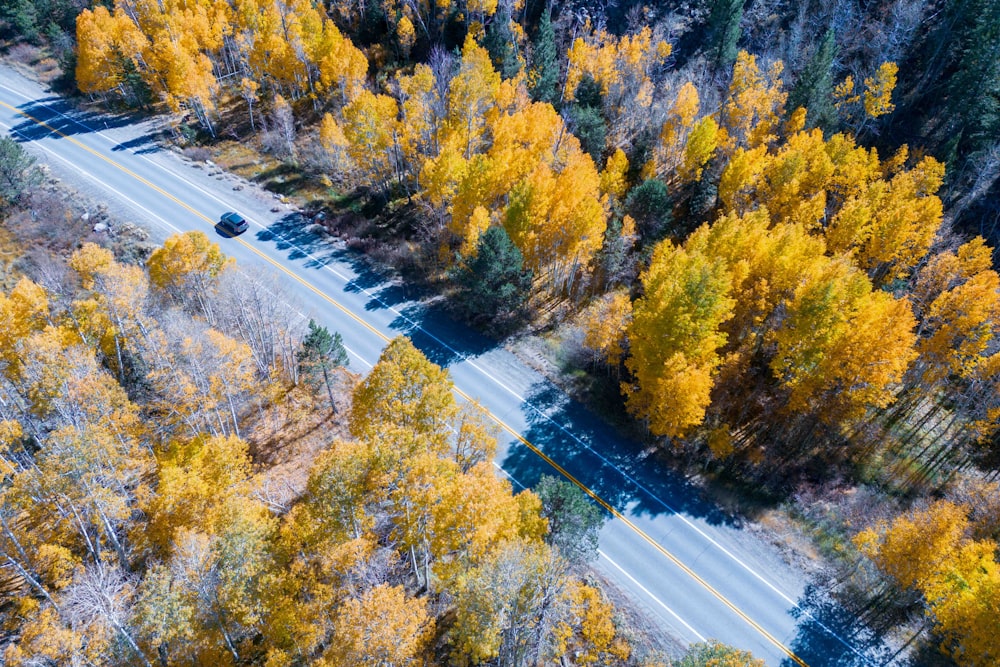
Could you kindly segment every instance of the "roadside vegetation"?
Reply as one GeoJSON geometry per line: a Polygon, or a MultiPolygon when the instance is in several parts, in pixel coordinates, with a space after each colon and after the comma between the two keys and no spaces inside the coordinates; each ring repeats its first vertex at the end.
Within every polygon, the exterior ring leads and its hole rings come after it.
{"type": "MultiPolygon", "coordinates": [[[[997,350],[1000,280],[993,263],[1000,198],[1000,3],[992,0],[775,5],[763,2],[621,3],[603,8],[574,2],[397,3],[121,2],[87,8],[51,0],[18,0],[0,15],[13,44],[38,44],[90,102],[169,116],[172,138],[197,156],[226,156],[273,189],[297,200],[367,257],[446,297],[456,315],[498,337],[532,332],[560,341],[563,379],[681,464],[760,506],[787,508],[839,564],[833,589],[850,608],[883,630],[930,623],[915,652],[939,649],[960,664],[988,665],[1000,651],[989,617],[998,607],[996,476],[1000,465],[1000,355],[997,350]],[[920,529],[937,536],[933,562],[917,573],[898,565],[924,558],[900,549],[901,535],[920,529]]],[[[126,386],[128,354],[106,347],[107,370],[126,386]]],[[[427,588],[432,577],[406,553],[417,587],[427,588]]],[[[336,411],[328,374],[311,386],[336,411]]],[[[310,356],[292,346],[287,369],[310,356]]]]}

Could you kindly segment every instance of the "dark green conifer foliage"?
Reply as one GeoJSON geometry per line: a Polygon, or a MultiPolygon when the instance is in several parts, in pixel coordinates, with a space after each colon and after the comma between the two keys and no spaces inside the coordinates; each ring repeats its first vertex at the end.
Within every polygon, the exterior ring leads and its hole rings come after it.
{"type": "Polygon", "coordinates": [[[489,53],[496,69],[504,79],[511,79],[521,71],[522,63],[518,53],[516,41],[510,27],[511,18],[507,10],[498,10],[486,29],[483,44],[489,53]]]}
{"type": "Polygon", "coordinates": [[[0,137],[0,203],[15,204],[41,183],[44,177],[42,173],[35,164],[35,158],[24,150],[21,145],[11,138],[7,137],[0,137]]]}
{"type": "Polygon", "coordinates": [[[832,102],[833,82],[832,66],[836,54],[835,35],[833,30],[827,30],[818,48],[799,76],[794,87],[790,92],[786,106],[789,115],[801,106],[807,109],[806,125],[810,128],[817,127],[826,131],[834,129],[837,119],[836,110],[832,102]]]}
{"type": "Polygon", "coordinates": [[[549,532],[545,540],[560,551],[565,558],[571,562],[580,563],[590,560],[596,555],[598,546],[598,531],[603,523],[604,516],[599,508],[587,497],[581,489],[571,482],[547,475],[542,477],[534,491],[543,503],[541,513],[548,521],[549,532]]]}
{"type": "Polygon", "coordinates": [[[960,30],[957,70],[951,79],[948,94],[948,104],[952,117],[958,121],[961,135],[959,142],[963,153],[973,152],[981,149],[1000,138],[1000,31],[1000,0],[969,0],[964,14],[964,25],[960,30]]]}
{"type": "Polygon", "coordinates": [[[458,270],[457,281],[461,289],[458,306],[471,321],[478,323],[492,322],[498,324],[513,323],[521,316],[528,297],[533,273],[523,267],[523,256],[503,227],[495,226],[489,228],[480,238],[476,257],[468,261],[466,265],[458,270]]]}
{"type": "Polygon", "coordinates": [[[337,332],[331,334],[326,327],[318,325],[311,319],[309,323],[309,332],[302,343],[302,348],[298,354],[298,358],[300,373],[307,383],[318,384],[321,379],[327,390],[332,410],[336,414],[336,405],[333,392],[332,374],[335,369],[348,366],[349,361],[347,352],[343,344],[341,335],[337,332]]]}
{"type": "Polygon", "coordinates": [[[732,66],[736,59],[737,53],[737,46],[741,33],[741,23],[743,15],[744,0],[714,0],[708,22],[709,55],[717,69],[727,69],[732,66]]]}
{"type": "Polygon", "coordinates": [[[532,72],[533,76],[531,91],[534,100],[550,103],[556,105],[559,100],[558,86],[559,72],[558,56],[555,40],[555,35],[551,20],[551,8],[546,8],[542,13],[533,47],[532,58],[532,72]]]}
{"type": "Polygon", "coordinates": [[[672,203],[667,186],[661,181],[657,179],[648,179],[628,193],[625,203],[625,210],[636,222],[637,228],[644,244],[648,244],[660,240],[668,229],[672,219],[672,203]]]}

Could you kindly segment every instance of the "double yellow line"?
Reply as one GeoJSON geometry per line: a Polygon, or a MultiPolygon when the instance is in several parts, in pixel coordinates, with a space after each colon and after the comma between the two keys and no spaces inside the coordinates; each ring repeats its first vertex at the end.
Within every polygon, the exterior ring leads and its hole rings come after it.
{"type": "MultiPolygon", "coordinates": [[[[487,414],[501,427],[622,522],[641,538],[678,567],[801,667],[808,667],[807,663],[711,585],[610,504],[493,413],[487,410],[487,414]]],[[[60,136],[188,210],[195,216],[214,226],[215,222],[183,201],[119,163],[44,122],[4,102],[0,105],[18,114],[60,136]]],[[[239,238],[233,238],[247,249],[286,275],[295,280],[321,298],[360,324],[387,343],[390,338],[321,290],[265,254],[255,247],[239,238]]],[[[453,390],[466,400],[472,402],[472,397],[458,387],[453,390]]]]}

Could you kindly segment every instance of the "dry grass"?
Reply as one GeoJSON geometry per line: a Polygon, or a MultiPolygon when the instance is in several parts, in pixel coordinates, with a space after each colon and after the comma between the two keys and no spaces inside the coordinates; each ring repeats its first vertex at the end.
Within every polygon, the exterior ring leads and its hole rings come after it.
{"type": "Polygon", "coordinates": [[[261,153],[254,149],[250,142],[224,141],[214,145],[211,149],[211,159],[223,169],[232,172],[245,179],[252,180],[260,174],[280,166],[281,162],[271,156],[261,153]]]}
{"type": "Polygon", "coordinates": [[[20,272],[16,268],[15,263],[23,254],[23,249],[5,225],[0,225],[0,289],[6,292],[13,288],[20,276],[20,272]]]}

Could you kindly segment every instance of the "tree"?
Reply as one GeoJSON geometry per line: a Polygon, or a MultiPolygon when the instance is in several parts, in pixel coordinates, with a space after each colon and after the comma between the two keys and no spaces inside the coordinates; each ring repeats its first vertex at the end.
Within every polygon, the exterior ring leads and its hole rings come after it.
{"type": "Polygon", "coordinates": [[[385,466],[392,469],[399,460],[420,452],[434,452],[443,454],[449,450],[449,443],[452,436],[450,425],[456,409],[451,383],[447,371],[432,363],[406,337],[400,336],[391,341],[382,353],[377,364],[355,390],[349,421],[349,429],[353,436],[378,446],[378,456],[383,457],[385,466]]]}
{"type": "Polygon", "coordinates": [[[144,79],[144,73],[140,65],[142,55],[150,46],[149,40],[122,8],[117,8],[112,15],[104,5],[97,5],[94,10],[84,9],[76,20],[78,51],[76,70],[76,81],[81,92],[88,93],[118,91],[122,98],[137,106],[147,104],[149,95],[149,87],[144,79]]]}
{"type": "Polygon", "coordinates": [[[600,178],[592,159],[581,151],[573,138],[563,139],[571,147],[562,155],[564,162],[551,167],[543,161],[511,191],[503,222],[511,238],[524,255],[525,262],[552,292],[570,294],[586,283],[591,267],[591,261],[601,246],[607,223],[607,199],[600,196],[600,178]]]}
{"type": "Polygon", "coordinates": [[[448,96],[448,119],[447,126],[449,139],[467,161],[485,144],[485,135],[501,82],[501,77],[494,69],[488,52],[477,44],[470,33],[466,38],[458,71],[451,81],[448,96]]]}
{"type": "Polygon", "coordinates": [[[582,149],[589,154],[595,163],[599,163],[604,152],[606,143],[606,122],[599,107],[590,105],[574,104],[569,107],[569,117],[573,133],[580,141],[582,149]]]}
{"type": "Polygon", "coordinates": [[[493,17],[488,26],[483,40],[483,44],[489,52],[495,67],[504,79],[512,79],[520,72],[523,65],[523,61],[518,53],[518,42],[511,27],[512,21],[509,10],[505,4],[493,17]]]}
{"type": "Polygon", "coordinates": [[[647,244],[653,243],[659,240],[667,230],[672,219],[672,204],[667,187],[663,182],[654,178],[646,180],[641,184],[630,191],[625,201],[624,206],[626,213],[634,219],[642,241],[647,244]]]}
{"type": "Polygon", "coordinates": [[[712,5],[707,25],[707,30],[709,37],[709,53],[715,67],[720,70],[728,69],[737,58],[737,46],[741,33],[741,23],[743,15],[744,0],[715,0],[712,5]]]}
{"type": "Polygon", "coordinates": [[[608,158],[605,164],[605,168],[600,174],[600,187],[601,193],[610,196],[614,202],[621,202],[628,188],[628,177],[629,165],[627,157],[619,147],[608,158]]]}
{"type": "Polygon", "coordinates": [[[387,95],[376,95],[364,89],[354,100],[343,109],[344,123],[344,133],[349,142],[348,151],[353,161],[360,167],[383,196],[387,196],[394,176],[399,176],[397,169],[400,157],[398,153],[398,130],[397,117],[399,110],[396,101],[387,95]]]}
{"type": "Polygon", "coordinates": [[[555,41],[555,36],[551,20],[551,8],[547,6],[543,11],[538,26],[532,52],[532,64],[530,89],[534,100],[556,105],[559,99],[557,87],[559,76],[558,56],[555,41]]]}
{"type": "Polygon", "coordinates": [[[962,542],[968,526],[968,521],[964,507],[948,501],[937,501],[923,509],[919,509],[897,518],[890,524],[884,522],[861,532],[855,537],[854,542],[861,552],[874,561],[879,570],[891,578],[903,589],[926,590],[936,578],[942,576],[950,560],[962,542]]]}
{"type": "Polygon", "coordinates": [[[333,646],[328,652],[324,664],[333,667],[379,667],[390,665],[402,667],[421,664],[424,650],[434,635],[434,619],[428,615],[426,598],[414,598],[406,595],[401,586],[389,586],[382,584],[367,591],[358,598],[349,599],[337,610],[333,646]]]}
{"type": "Polygon", "coordinates": [[[830,130],[836,122],[836,110],[833,104],[833,76],[832,67],[836,53],[835,32],[830,28],[824,35],[820,44],[799,76],[788,97],[787,106],[790,113],[800,108],[807,109],[807,127],[818,127],[824,130],[830,130]]]}
{"type": "Polygon", "coordinates": [[[616,291],[605,295],[598,300],[582,315],[581,324],[585,334],[583,345],[594,352],[596,363],[601,357],[608,366],[617,370],[623,356],[625,339],[632,315],[632,303],[626,291],[616,291]]]}
{"type": "Polygon", "coordinates": [[[531,270],[524,268],[523,256],[502,226],[491,226],[480,237],[475,256],[467,259],[457,270],[457,280],[461,290],[459,306],[469,319],[477,323],[493,322],[505,326],[515,323],[521,317],[529,295],[533,274],[531,270]]]}
{"type": "Polygon", "coordinates": [[[338,331],[331,335],[327,328],[316,324],[314,320],[310,319],[309,324],[309,331],[302,343],[302,347],[297,356],[301,374],[308,382],[315,383],[320,375],[327,390],[332,412],[337,412],[333,391],[333,385],[331,375],[337,368],[347,367],[349,361],[347,352],[343,345],[341,336],[338,331]]]}
{"type": "Polygon", "coordinates": [[[548,545],[522,540],[512,540],[489,555],[478,567],[472,568],[460,582],[455,591],[455,623],[450,632],[453,658],[460,663],[476,664],[493,659],[504,665],[538,664],[552,657],[556,638],[554,628],[568,606],[563,594],[568,583],[565,574],[566,563],[548,545]]]}
{"type": "Polygon", "coordinates": [[[928,613],[937,623],[937,633],[943,639],[942,650],[958,662],[975,667],[994,665],[1000,642],[988,618],[995,617],[1000,601],[1000,564],[996,559],[996,542],[971,539],[967,507],[948,501],[937,501],[925,507],[909,511],[889,523],[881,522],[859,533],[853,540],[860,551],[874,562],[878,570],[892,579],[899,587],[918,591],[923,597],[928,613]]]}
{"type": "Polygon", "coordinates": [[[201,314],[212,324],[216,323],[213,296],[217,288],[220,274],[233,263],[221,250],[218,244],[213,242],[202,232],[193,231],[173,235],[164,242],[163,246],[152,253],[147,261],[147,267],[151,284],[165,293],[191,312],[201,314]]]}
{"type": "Polygon", "coordinates": [[[996,137],[1000,124],[1000,65],[996,56],[1000,44],[1000,4],[992,0],[970,0],[949,6],[950,20],[942,22],[954,37],[954,48],[949,52],[954,54],[956,71],[949,81],[946,99],[947,116],[952,120],[945,126],[951,131],[958,130],[953,140],[960,148],[970,152],[984,148],[996,137]]]}
{"type": "Polygon", "coordinates": [[[548,531],[545,541],[557,549],[570,563],[582,563],[592,559],[597,555],[598,541],[598,532],[605,519],[603,513],[583,492],[578,486],[569,481],[546,475],[542,477],[534,490],[542,504],[542,515],[548,522],[548,531]]]}
{"type": "Polygon", "coordinates": [[[789,406],[794,410],[816,414],[830,424],[845,421],[856,424],[870,407],[887,407],[894,399],[894,386],[900,382],[911,361],[916,357],[915,319],[907,298],[897,299],[882,291],[873,291],[870,283],[864,275],[841,260],[830,260],[816,264],[816,271],[803,280],[788,303],[786,319],[773,336],[778,348],[771,363],[773,373],[790,393],[789,406]]]}
{"type": "Polygon", "coordinates": [[[724,262],[705,253],[702,247],[678,247],[665,240],[655,248],[649,267],[641,277],[645,294],[634,303],[629,336],[631,354],[626,364],[632,376],[622,387],[629,413],[645,421],[653,434],[677,438],[682,436],[704,419],[716,370],[720,362],[718,352],[728,338],[719,327],[732,316],[735,302],[730,295],[732,277],[724,262]]]}
{"type": "Polygon", "coordinates": [[[294,163],[296,159],[296,148],[295,144],[296,136],[294,113],[291,104],[279,93],[273,100],[268,130],[264,138],[264,143],[268,150],[282,159],[288,159],[294,163]]]}
{"type": "Polygon", "coordinates": [[[0,291],[0,316],[5,325],[0,331],[0,372],[12,382],[16,382],[20,376],[20,370],[26,353],[25,344],[30,335],[44,329],[49,318],[49,296],[45,289],[27,278],[21,278],[7,296],[0,291]]]}
{"type": "Polygon", "coordinates": [[[89,343],[96,342],[108,365],[117,372],[118,378],[123,385],[136,380],[142,365],[139,352],[143,347],[148,325],[145,318],[146,302],[149,284],[146,276],[139,266],[121,264],[115,261],[111,252],[92,243],[86,243],[70,257],[69,264],[80,277],[82,293],[73,303],[74,322],[80,335],[89,343]]]}
{"type": "Polygon", "coordinates": [[[871,118],[877,118],[894,110],[895,106],[890,100],[897,81],[898,66],[893,62],[885,62],[880,65],[874,76],[865,79],[864,106],[867,115],[871,118]]]}
{"type": "Polygon", "coordinates": [[[230,500],[237,502],[252,495],[253,477],[247,443],[234,436],[208,437],[202,433],[190,439],[177,438],[167,443],[159,462],[157,493],[149,499],[143,508],[150,519],[142,536],[144,545],[154,553],[164,556],[169,554],[177,531],[183,528],[214,525],[221,521],[220,514],[230,500]]]}
{"type": "MultiPolygon", "coordinates": [[[[720,124],[728,133],[728,141],[724,143],[724,155],[731,156],[735,148],[742,147],[751,150],[755,148],[767,146],[776,140],[781,119],[784,115],[784,105],[787,97],[780,77],[784,65],[778,60],[763,74],[758,66],[756,57],[742,50],[736,55],[732,78],[720,115],[720,124]]],[[[730,0],[720,0],[721,4],[730,0]]]]}
{"type": "Polygon", "coordinates": [[[700,180],[702,176],[703,168],[713,156],[718,145],[720,132],[716,122],[711,116],[705,116],[692,127],[684,148],[683,161],[678,167],[677,172],[682,184],[700,180]]]}
{"type": "Polygon", "coordinates": [[[31,193],[42,181],[44,176],[40,169],[35,166],[36,159],[29,154],[12,138],[4,136],[0,138],[0,200],[10,205],[17,205],[25,195],[31,193]]]}
{"type": "Polygon", "coordinates": [[[678,667],[764,667],[765,663],[763,659],[755,659],[748,651],[743,651],[714,640],[706,642],[700,642],[692,645],[678,663],[678,667]]]}

